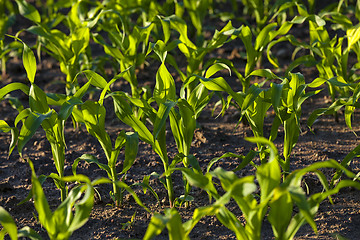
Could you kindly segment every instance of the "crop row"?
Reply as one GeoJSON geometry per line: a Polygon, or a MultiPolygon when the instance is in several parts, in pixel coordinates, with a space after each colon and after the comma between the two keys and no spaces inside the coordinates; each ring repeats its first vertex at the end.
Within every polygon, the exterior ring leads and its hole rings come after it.
{"type": "MultiPolygon", "coordinates": [[[[2,76],[6,76],[6,63],[11,55],[20,51],[29,84],[11,82],[0,89],[0,100],[10,101],[18,113],[12,124],[0,119],[0,131],[11,133],[12,139],[9,148],[9,157],[16,147],[21,157],[23,148],[40,127],[44,130],[51,147],[53,159],[57,172],[37,178],[31,159],[27,159],[32,172],[32,191],[26,200],[33,199],[39,220],[51,239],[68,239],[74,231],[86,223],[94,203],[94,186],[111,183],[112,189],[110,195],[116,206],[122,207],[125,191],[129,192],[140,206],[150,211],[123,178],[137,159],[139,140],[149,144],[161,160],[163,172],[159,179],[164,184],[170,208],[164,214],[154,213],[144,238],[149,239],[159,234],[167,227],[171,239],[185,239],[203,216],[215,215],[222,224],[233,231],[238,239],[260,239],[262,222],[266,217],[271,224],[276,239],[292,239],[300,227],[306,222],[316,231],[315,215],[321,202],[344,187],[360,188],[357,176],[346,168],[358,153],[360,146],[347,155],[341,163],[331,160],[315,163],[303,169],[290,171],[292,150],[298,141],[301,130],[302,104],[321,91],[327,91],[333,102],[325,108],[317,109],[308,116],[307,124],[310,128],[319,117],[325,114],[337,115],[340,109],[345,108],[345,122],[351,130],[352,115],[359,106],[360,88],[358,71],[360,55],[360,28],[352,22],[360,21],[360,2],[340,1],[315,14],[316,1],[311,1],[306,5],[298,1],[226,1],[215,0],[177,1],[114,1],[47,1],[46,6],[36,8],[24,0],[0,1],[0,49],[2,76]],[[244,156],[231,153],[213,159],[204,173],[190,149],[199,116],[215,95],[223,115],[230,106],[235,106],[241,115],[239,121],[247,122],[254,136],[246,139],[258,147],[244,156]],[[64,176],[66,140],[64,135],[66,123],[70,118],[75,126],[85,126],[89,134],[96,138],[103,149],[106,160],[87,154],[75,159],[72,166],[73,176],[64,176]],[[46,92],[36,84],[37,61],[33,49],[36,49],[39,62],[44,53],[56,59],[64,76],[64,93],[46,92]],[[209,205],[197,208],[188,222],[183,223],[176,208],[196,200],[190,194],[192,187],[202,188],[209,194],[209,205]],[[132,128],[131,132],[121,131],[113,143],[106,129],[106,102],[113,102],[115,115],[125,124],[132,128]],[[243,46],[244,71],[240,71],[230,59],[210,57],[215,50],[234,43],[243,46]],[[61,193],[61,204],[55,211],[51,211],[41,185],[46,178],[51,178],[61,193]],[[302,177],[309,172],[315,172],[324,188],[322,192],[308,196],[301,186],[302,177]],[[92,180],[75,172],[80,161],[96,164],[109,177],[92,180]],[[286,67],[281,65],[272,50],[285,42],[293,46],[292,61],[286,67]],[[154,89],[138,84],[138,74],[150,62],[155,63],[154,89]],[[235,156],[241,163],[232,171],[212,167],[219,159],[235,156]],[[15,36],[7,34],[7,30],[19,15],[27,20],[31,26],[18,32],[15,36]],[[227,19],[227,23],[210,35],[205,37],[204,20],[227,19]],[[184,193],[180,196],[174,195],[172,174],[179,170],[183,175],[184,193]],[[177,155],[170,160],[167,147],[167,121],[177,146],[177,155]],[[294,71],[301,65],[317,68],[318,76],[314,79],[305,79],[301,73],[294,71]],[[245,225],[225,206],[232,199],[236,201],[246,221],[245,225]],[[296,38],[293,31],[295,25],[306,25],[310,31],[306,41],[296,38]],[[250,164],[256,168],[256,174],[240,178],[235,173],[250,164]],[[131,91],[112,91],[113,84],[120,80],[128,82],[131,91]],[[275,114],[269,134],[264,132],[264,122],[271,108],[275,114]],[[281,155],[273,143],[278,136],[279,129],[283,129],[283,151],[281,155]],[[10,94],[19,89],[29,97],[25,105],[10,94]],[[332,168],[337,171],[330,183],[320,168],[332,168]],[[238,92],[227,80],[228,74],[235,75],[240,84],[238,92]],[[21,38],[30,34],[36,36],[36,45],[30,46],[21,38]],[[95,45],[103,48],[104,54],[94,58],[91,54],[95,45]],[[232,7],[232,13],[217,9],[221,3],[232,7]],[[115,74],[108,79],[105,66],[113,66],[115,74]],[[88,98],[87,92],[97,90],[98,100],[88,98]],[[123,160],[123,170],[117,173],[116,162],[123,160]],[[221,195],[219,190],[213,179],[218,179],[225,194],[221,195]],[[262,67],[265,60],[273,66],[271,70],[262,67]],[[69,191],[68,182],[76,182],[77,186],[69,191]],[[344,173],[353,180],[339,180],[344,173]],[[175,75],[181,80],[181,88],[176,84],[175,75]],[[241,9],[247,17],[237,17],[241,9]],[[234,21],[241,22],[240,27],[233,27],[234,21]],[[257,182],[260,188],[260,195],[256,196],[257,182]],[[124,159],[119,159],[120,152],[124,150],[124,159]],[[256,164],[255,158],[260,159],[260,164],[256,164]],[[85,76],[85,84],[80,81],[85,76]]],[[[39,234],[27,227],[18,230],[13,219],[4,208],[0,208],[1,238],[7,233],[13,239],[23,236],[38,240],[39,234]]],[[[144,181],[140,184],[157,198],[157,194],[148,183],[149,176],[144,176],[144,181]]]]}

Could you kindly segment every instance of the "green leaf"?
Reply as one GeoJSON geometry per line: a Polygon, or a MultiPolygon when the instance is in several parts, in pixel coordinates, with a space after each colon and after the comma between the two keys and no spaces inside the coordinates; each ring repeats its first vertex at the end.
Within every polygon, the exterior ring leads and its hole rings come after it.
{"type": "Polygon", "coordinates": [[[28,238],[32,240],[42,240],[41,236],[36,232],[32,229],[30,227],[26,226],[27,227],[24,227],[19,230],[18,231],[18,237],[24,238],[22,237],[24,237],[28,238]]]}
{"type": "Polygon", "coordinates": [[[156,119],[154,125],[154,132],[153,130],[154,141],[156,140],[160,132],[163,128],[165,124],[171,110],[177,103],[169,100],[166,100],[164,103],[160,103],[159,109],[156,115],[156,119]]]}
{"type": "Polygon", "coordinates": [[[239,106],[241,106],[243,102],[243,96],[239,94],[234,92],[228,84],[225,79],[221,77],[213,78],[205,78],[198,76],[196,77],[199,77],[201,82],[208,90],[213,91],[222,91],[228,93],[236,101],[239,106]]]}
{"type": "Polygon", "coordinates": [[[164,62],[160,65],[160,66],[156,74],[156,83],[154,91],[154,97],[157,101],[164,102],[167,100],[175,101],[176,100],[176,96],[175,83],[173,78],[167,69],[164,62]]]}
{"type": "Polygon", "coordinates": [[[99,142],[104,150],[106,156],[109,162],[111,157],[112,147],[111,141],[110,137],[105,130],[105,121],[106,111],[105,107],[97,102],[87,100],[84,104],[81,105],[84,120],[87,130],[92,136],[96,137],[99,142]]]}
{"type": "Polygon", "coordinates": [[[43,225],[50,235],[51,235],[56,232],[56,231],[52,217],[53,215],[51,211],[47,200],[41,185],[36,175],[33,164],[31,160],[28,160],[30,167],[32,171],[32,183],[33,187],[32,190],[32,194],[34,201],[34,205],[37,211],[40,223],[43,225]]]}
{"type": "Polygon", "coordinates": [[[15,222],[11,216],[4,208],[0,206],[0,223],[3,227],[5,231],[6,232],[8,233],[11,239],[12,240],[17,240],[18,238],[17,234],[18,236],[17,228],[15,222]]]}
{"type": "Polygon", "coordinates": [[[34,55],[31,49],[24,43],[23,42],[24,47],[23,52],[23,64],[26,71],[27,75],[28,78],[31,83],[34,83],[36,72],[36,68],[37,68],[36,64],[36,60],[34,55]]]}
{"type": "Polygon", "coordinates": [[[138,133],[140,138],[141,139],[146,142],[152,145],[154,145],[153,136],[146,126],[140,120],[135,117],[130,106],[123,97],[118,94],[119,95],[110,95],[113,97],[114,101],[114,106],[116,115],[118,116],[121,121],[130,126],[134,129],[134,131],[138,133]]]}
{"type": "Polygon", "coordinates": [[[68,100],[63,104],[62,104],[58,115],[60,120],[66,120],[71,114],[74,106],[84,103],[81,100],[81,99],[74,97],[72,97],[68,100]]]}
{"type": "Polygon", "coordinates": [[[231,76],[231,71],[230,67],[223,63],[216,63],[212,65],[206,70],[205,78],[209,78],[215,74],[219,71],[225,70],[224,69],[229,71],[229,72],[231,76]]]}
{"type": "Polygon", "coordinates": [[[89,81],[90,81],[92,85],[101,89],[104,89],[107,85],[107,81],[100,75],[93,71],[89,70],[84,70],[83,72],[86,76],[89,81]]]}
{"type": "Polygon", "coordinates": [[[138,152],[139,138],[137,133],[129,132],[126,133],[125,153],[125,160],[123,164],[123,169],[121,173],[119,174],[123,174],[127,172],[133,164],[136,158],[138,152]]]}
{"type": "Polygon", "coordinates": [[[353,114],[356,108],[353,106],[348,106],[350,105],[346,106],[345,107],[345,121],[350,130],[352,130],[352,126],[351,121],[352,114],[353,114]]]}
{"type": "Polygon", "coordinates": [[[18,90],[24,91],[23,92],[27,95],[29,95],[30,88],[26,85],[22,83],[13,82],[15,83],[10,83],[0,89],[0,99],[1,101],[4,97],[4,96],[13,91],[18,90]]]}
{"type": "Polygon", "coordinates": [[[354,28],[349,29],[346,31],[346,35],[348,39],[348,49],[351,49],[354,44],[355,46],[355,42],[356,44],[360,39],[360,29],[358,27],[354,27],[354,28]]]}
{"type": "Polygon", "coordinates": [[[156,213],[155,213],[150,222],[145,233],[143,240],[150,240],[161,233],[165,227],[167,222],[160,214],[156,213]]]}
{"type": "Polygon", "coordinates": [[[83,197],[80,201],[75,203],[75,211],[74,218],[73,218],[69,227],[67,230],[68,232],[72,232],[82,227],[87,221],[89,217],[93,207],[94,201],[94,189],[90,184],[86,184],[86,189],[85,193],[83,197]]]}
{"type": "Polygon", "coordinates": [[[49,112],[50,109],[48,104],[47,101],[47,97],[44,91],[34,84],[32,84],[30,88],[29,97],[29,104],[32,112],[33,111],[34,112],[43,114],[49,112]]]}
{"type": "Polygon", "coordinates": [[[27,2],[26,0],[15,0],[19,8],[19,10],[20,14],[24,16],[26,18],[36,23],[40,23],[41,22],[41,18],[39,12],[37,11],[35,7],[28,3],[27,2]]]}
{"type": "Polygon", "coordinates": [[[261,201],[265,201],[276,187],[279,186],[281,177],[281,173],[279,165],[280,164],[276,161],[270,161],[272,162],[265,163],[258,167],[256,174],[257,179],[258,179],[261,191],[261,201]]]}
{"type": "Polygon", "coordinates": [[[76,173],[76,169],[79,162],[83,160],[89,163],[94,163],[98,165],[98,167],[104,170],[109,174],[111,174],[111,171],[109,167],[105,164],[100,163],[97,158],[92,155],[88,154],[83,154],[83,155],[75,160],[72,166],[72,171],[74,175],[78,175],[76,173]]]}
{"type": "Polygon", "coordinates": [[[50,111],[46,114],[39,114],[31,112],[30,112],[23,125],[20,131],[18,141],[18,150],[21,155],[22,150],[24,146],[31,138],[44,120],[50,118],[53,112],[51,111],[50,111]]]}
{"type": "Polygon", "coordinates": [[[270,208],[268,219],[272,226],[274,234],[277,239],[283,239],[291,219],[293,210],[293,204],[290,193],[285,189],[279,187],[274,190],[274,194],[269,204],[270,208]]]}
{"type": "Polygon", "coordinates": [[[259,34],[256,38],[254,48],[257,51],[263,49],[264,49],[267,44],[271,39],[270,40],[270,35],[271,31],[273,31],[277,25],[276,23],[270,23],[261,30],[259,34]]]}

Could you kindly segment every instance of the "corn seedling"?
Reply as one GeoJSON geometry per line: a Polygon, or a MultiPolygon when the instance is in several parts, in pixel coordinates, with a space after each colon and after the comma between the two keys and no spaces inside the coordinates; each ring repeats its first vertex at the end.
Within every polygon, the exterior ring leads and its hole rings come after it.
{"type": "Polygon", "coordinates": [[[36,24],[26,30],[38,36],[40,47],[43,46],[50,55],[57,59],[60,64],[60,69],[66,76],[66,89],[67,95],[73,95],[79,87],[76,79],[76,75],[81,69],[79,62],[81,56],[86,55],[86,50],[89,44],[90,36],[90,30],[87,26],[87,21],[81,21],[84,19],[80,19],[78,11],[80,3],[80,1],[73,5],[67,19],[70,27],[70,32],[69,36],[57,29],[51,29],[41,22],[41,17],[38,11],[31,5],[24,0],[17,0],[21,14],[36,24]]]}
{"type": "Polygon", "coordinates": [[[16,12],[14,7],[11,1],[8,0],[4,0],[0,2],[0,56],[0,61],[1,69],[2,75],[1,73],[1,78],[5,78],[6,74],[6,64],[8,56],[10,52],[16,49],[19,49],[19,47],[20,46],[16,45],[16,42],[12,43],[9,44],[5,42],[5,35],[8,30],[15,22],[16,16],[16,12]]]}
{"type": "Polygon", "coordinates": [[[348,180],[341,181],[335,188],[330,189],[325,176],[319,169],[322,168],[333,168],[345,171],[348,176],[353,177],[356,175],[349,171],[333,160],[313,164],[308,167],[293,171],[282,183],[280,167],[278,160],[280,158],[273,143],[264,138],[249,138],[248,140],[252,142],[260,142],[264,145],[268,145],[270,153],[268,161],[257,168],[256,176],[260,189],[260,195],[258,198],[254,193],[257,189],[254,176],[247,176],[239,179],[233,172],[218,168],[204,175],[185,168],[180,169],[186,176],[191,184],[207,191],[210,197],[214,197],[216,201],[211,205],[198,208],[194,211],[192,219],[184,223],[181,222],[181,217],[175,209],[165,211],[165,216],[158,214],[154,215],[149,225],[146,233],[144,239],[151,239],[161,233],[164,228],[168,228],[170,238],[175,238],[175,229],[182,239],[189,239],[188,235],[202,217],[211,215],[215,215],[222,224],[234,232],[238,239],[261,239],[261,226],[268,212],[267,218],[272,226],[274,237],[277,239],[293,239],[296,233],[306,221],[316,233],[317,229],[316,224],[313,220],[321,202],[325,199],[336,193],[342,188],[350,186],[360,189],[359,182],[348,180]],[[303,176],[310,172],[314,172],[318,177],[324,188],[324,192],[316,193],[308,197],[302,188],[301,183],[303,176]],[[230,199],[234,199],[240,209],[245,220],[244,224],[240,222],[236,215],[229,210],[226,206],[230,199]],[[216,189],[212,179],[213,177],[218,178],[225,193],[221,196],[216,189]],[[298,211],[294,212],[294,205],[298,207],[298,211]]]}
{"type": "Polygon", "coordinates": [[[35,240],[39,240],[42,239],[39,234],[34,231],[34,230],[28,227],[24,227],[20,229],[18,229],[14,220],[10,214],[2,207],[0,205],[0,223],[3,227],[3,228],[0,232],[0,239],[4,239],[7,234],[8,234],[11,240],[16,240],[20,238],[24,238],[24,237],[35,240]]]}
{"type": "Polygon", "coordinates": [[[113,191],[111,194],[117,206],[121,206],[123,199],[123,190],[118,187],[115,183],[118,179],[118,175],[124,175],[130,169],[134,162],[137,154],[138,146],[138,135],[134,133],[122,131],[118,136],[113,147],[110,138],[105,129],[105,107],[97,102],[87,101],[81,105],[81,111],[84,122],[88,131],[92,136],[96,137],[103,149],[108,162],[107,165],[101,163],[93,156],[86,154],[76,160],[73,165],[73,172],[76,176],[76,168],[80,160],[84,160],[91,163],[96,163],[100,168],[105,170],[110,178],[113,182],[113,191]],[[120,151],[125,145],[125,159],[123,165],[123,169],[120,174],[117,173],[116,169],[116,165],[120,151]]]}

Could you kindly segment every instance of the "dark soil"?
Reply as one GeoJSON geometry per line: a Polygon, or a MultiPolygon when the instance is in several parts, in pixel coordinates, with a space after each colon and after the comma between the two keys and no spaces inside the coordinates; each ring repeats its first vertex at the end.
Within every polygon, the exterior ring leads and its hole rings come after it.
{"type": "MultiPolygon", "coordinates": [[[[48,174],[56,171],[52,158],[50,146],[43,131],[38,131],[24,149],[24,160],[15,152],[8,158],[8,150],[11,140],[10,134],[0,132],[0,206],[4,207],[14,218],[19,228],[29,226],[37,231],[46,239],[46,232],[35,218],[37,214],[31,201],[18,205],[27,195],[31,187],[31,171],[25,159],[29,158],[33,161],[37,175],[48,174]]],[[[330,159],[334,159],[340,162],[347,154],[359,144],[360,124],[357,113],[353,119],[353,132],[346,126],[343,115],[340,111],[339,122],[332,116],[323,116],[313,126],[312,133],[306,126],[307,117],[315,109],[329,105],[330,101],[325,90],[303,103],[302,131],[299,140],[292,153],[291,170],[305,167],[313,163],[330,159]]],[[[88,222],[80,229],[74,232],[71,239],[142,239],[152,216],[138,205],[129,194],[125,196],[124,205],[118,208],[113,206],[108,193],[112,187],[104,185],[98,188],[101,197],[97,199],[88,222]],[[134,222],[128,227],[123,227],[131,218],[136,213],[134,222]]],[[[211,113],[215,100],[204,111],[199,120],[200,128],[196,130],[191,153],[196,156],[204,172],[210,160],[227,152],[245,155],[256,146],[243,138],[253,136],[250,127],[242,123],[237,127],[239,115],[236,109],[230,108],[223,117],[214,118],[211,113]]],[[[349,239],[359,239],[360,233],[360,192],[352,189],[345,189],[333,197],[334,205],[327,200],[322,203],[315,219],[319,231],[315,234],[309,225],[304,225],[294,239],[336,239],[333,234],[339,234],[349,239]]],[[[66,175],[71,175],[71,167],[74,160],[84,154],[92,154],[102,162],[106,162],[104,153],[96,139],[87,133],[84,126],[79,129],[74,129],[70,121],[66,124],[66,175]]],[[[161,161],[148,144],[141,142],[137,159],[127,175],[125,182],[130,185],[142,181],[143,177],[153,172],[164,173],[161,161]]],[[[190,239],[235,239],[235,235],[221,224],[215,217],[205,217],[196,226],[190,234],[190,239]]],[[[36,79],[38,86],[50,92],[63,92],[62,85],[51,85],[48,79],[63,81],[65,77],[60,73],[58,64],[50,58],[44,58],[39,67],[36,79]]],[[[150,184],[160,197],[160,204],[148,191],[145,195],[140,187],[133,187],[146,206],[154,212],[160,212],[169,207],[166,190],[158,180],[152,177],[150,184]]],[[[188,208],[182,207],[178,209],[184,221],[190,219],[195,208],[209,204],[207,193],[194,187],[191,194],[195,199],[188,208]]],[[[9,59],[7,78],[0,82],[0,87],[15,80],[25,82],[25,74],[21,62],[16,59],[9,59]]],[[[112,111],[112,106],[110,101],[107,113],[107,131],[113,140],[122,129],[131,130],[118,120],[112,111]]],[[[47,179],[43,186],[50,205],[54,210],[60,203],[60,194],[51,180],[47,179]]],[[[82,162],[78,165],[78,172],[86,175],[91,179],[107,176],[105,172],[94,165],[82,162]]],[[[0,118],[11,124],[17,114],[6,100],[0,103],[0,118]]],[[[245,67],[244,62],[234,51],[231,45],[214,54],[227,58],[230,54],[240,69],[245,67]]],[[[144,78],[139,77],[140,84],[148,84],[152,87],[156,69],[149,67],[141,71],[146,73],[144,78]]],[[[310,175],[304,178],[312,193],[322,191],[321,185],[315,176],[310,175]]],[[[228,170],[236,168],[239,162],[234,159],[224,159],[212,167],[220,166],[228,170]]],[[[182,175],[176,171],[173,175],[176,196],[182,195],[182,175]]],[[[298,68],[308,82],[312,81],[317,74],[316,68],[298,68]]],[[[169,128],[168,135],[168,149],[170,159],[176,154],[177,150],[169,128]]],[[[263,239],[272,239],[273,233],[270,225],[266,220],[263,225],[263,239]]],[[[255,173],[255,169],[250,166],[236,173],[240,177],[255,173]]],[[[355,158],[349,166],[356,174],[360,169],[359,159],[355,158]]],[[[270,111],[266,121],[264,133],[269,133],[273,115],[270,111]]],[[[280,130],[275,143],[281,154],[283,134],[280,130]]],[[[240,81],[228,78],[234,89],[240,88],[240,81]]],[[[120,155],[117,167],[121,173],[123,155],[120,155]]],[[[17,92],[13,95],[19,97],[26,105],[26,98],[17,92]]],[[[156,239],[168,239],[166,230],[156,239]]],[[[115,88],[128,85],[120,80],[115,88]]],[[[328,177],[332,177],[333,171],[323,170],[328,177]]],[[[285,54],[283,62],[290,62],[289,56],[285,54]]],[[[232,204],[229,208],[239,212],[232,204]]]]}

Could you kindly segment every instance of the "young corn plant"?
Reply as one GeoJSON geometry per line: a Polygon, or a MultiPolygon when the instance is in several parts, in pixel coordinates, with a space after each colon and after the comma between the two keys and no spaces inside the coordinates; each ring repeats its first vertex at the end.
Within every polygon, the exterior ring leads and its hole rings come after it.
{"type": "Polygon", "coordinates": [[[89,44],[90,36],[90,30],[86,23],[89,23],[80,16],[79,9],[80,1],[73,5],[67,17],[70,32],[69,36],[57,29],[52,29],[48,26],[42,23],[41,17],[38,11],[31,5],[24,0],[16,0],[19,7],[20,14],[36,24],[27,29],[27,31],[38,36],[39,48],[44,47],[47,53],[53,56],[60,64],[60,69],[66,76],[66,91],[67,95],[73,95],[79,88],[76,78],[76,74],[81,71],[80,58],[86,55],[89,44]]]}
{"type": "Polygon", "coordinates": [[[79,176],[74,178],[75,181],[82,181],[86,184],[74,187],[66,198],[58,207],[54,212],[51,211],[40,183],[35,173],[34,167],[31,161],[29,162],[32,172],[32,195],[35,207],[38,213],[38,218],[43,227],[47,230],[48,235],[50,239],[69,239],[72,233],[84,225],[88,219],[94,203],[94,188],[89,179],[85,176],[79,176]],[[71,211],[75,206],[75,212],[71,211]]]}
{"type": "Polygon", "coordinates": [[[19,46],[15,44],[17,43],[15,42],[10,44],[5,42],[5,35],[9,28],[15,23],[16,17],[16,11],[11,1],[7,0],[0,1],[0,54],[1,76],[2,79],[4,79],[6,75],[6,63],[10,52],[16,49],[19,49],[19,46]]]}
{"type": "MultiPolygon", "coordinates": [[[[58,172],[58,176],[59,178],[63,177],[64,167],[65,142],[64,135],[64,123],[65,119],[61,119],[55,111],[49,108],[47,97],[45,93],[34,83],[36,71],[36,60],[30,48],[24,43],[23,58],[23,63],[29,80],[31,84],[30,88],[26,87],[22,84],[18,83],[13,83],[1,89],[1,95],[3,96],[11,91],[20,89],[29,95],[29,102],[30,108],[22,110],[18,115],[15,120],[15,128],[11,128],[3,121],[3,126],[7,132],[11,130],[13,139],[10,148],[9,155],[11,153],[17,143],[19,153],[22,157],[22,151],[25,145],[30,139],[41,125],[45,131],[51,146],[55,165],[58,172]],[[15,129],[20,121],[23,123],[20,131],[16,130],[15,129]]],[[[64,183],[60,181],[57,185],[61,191],[61,197],[63,201],[67,195],[64,183]]]]}
{"type": "Polygon", "coordinates": [[[12,83],[0,89],[0,100],[9,93],[16,90],[21,90],[29,96],[29,104],[30,108],[23,109],[16,118],[14,123],[14,127],[10,127],[5,121],[1,121],[1,127],[3,131],[7,132],[11,131],[13,137],[9,150],[9,156],[17,144],[17,146],[21,157],[23,149],[26,144],[32,137],[41,125],[46,134],[46,137],[50,144],[54,163],[58,174],[53,173],[49,175],[54,179],[56,186],[61,190],[61,201],[65,200],[67,193],[67,188],[64,181],[61,180],[64,175],[65,149],[66,147],[64,131],[65,122],[72,113],[74,106],[82,103],[81,99],[90,85],[98,86],[101,85],[94,80],[90,81],[77,91],[74,96],[68,96],[60,94],[47,94],[35,84],[36,64],[36,59],[31,49],[23,42],[24,47],[23,54],[23,62],[27,75],[27,77],[31,85],[30,87],[21,83],[12,83]],[[51,105],[61,106],[58,113],[49,107],[51,105]],[[20,131],[18,129],[18,123],[23,122],[20,131]]]}
{"type": "Polygon", "coordinates": [[[294,171],[283,181],[281,179],[281,173],[279,161],[280,157],[274,144],[265,138],[257,137],[247,139],[252,142],[260,142],[264,145],[268,145],[270,153],[268,161],[257,168],[256,176],[248,176],[239,179],[234,172],[225,170],[218,168],[211,172],[208,172],[204,175],[185,168],[180,169],[186,176],[191,184],[207,191],[210,197],[214,197],[215,201],[213,204],[195,209],[192,219],[182,224],[181,217],[175,209],[165,211],[165,216],[158,214],[154,215],[145,234],[144,239],[151,239],[161,233],[166,226],[169,231],[169,237],[181,236],[181,239],[189,239],[189,234],[196,224],[205,216],[215,215],[220,222],[235,233],[237,239],[261,239],[261,234],[262,224],[266,216],[272,227],[275,239],[292,239],[303,224],[308,223],[316,233],[317,229],[314,219],[320,204],[323,200],[338,192],[342,188],[350,186],[360,189],[360,183],[350,180],[345,180],[341,182],[334,188],[330,189],[325,176],[319,169],[324,168],[342,169],[348,176],[353,178],[355,174],[349,171],[333,160],[313,164],[308,167],[294,171]],[[324,191],[307,196],[301,186],[301,182],[305,174],[311,172],[315,173],[324,187],[324,191]],[[231,199],[235,200],[242,213],[246,223],[241,223],[237,216],[225,206],[231,199]],[[216,189],[214,183],[213,178],[218,178],[225,193],[221,196],[216,189]],[[260,195],[258,198],[254,192],[259,188],[255,185],[255,177],[260,186],[260,195]],[[294,212],[295,206],[296,204],[297,210],[294,212]]]}
{"type": "MultiPolygon", "coordinates": [[[[79,184],[72,189],[67,197],[57,208],[54,212],[52,212],[45,195],[39,179],[36,175],[32,161],[28,159],[28,162],[32,172],[31,178],[32,184],[32,196],[35,208],[38,214],[38,219],[42,226],[46,229],[49,239],[69,239],[73,232],[83,226],[87,222],[94,203],[94,188],[95,182],[92,183],[85,175],[79,175],[75,177],[65,178],[63,180],[84,182],[84,184],[79,184]]],[[[31,228],[27,227],[17,230],[16,224],[9,213],[0,206],[0,223],[4,228],[0,231],[0,237],[9,234],[11,240],[16,240],[24,237],[39,240],[43,238],[31,228]]]]}
{"type": "Polygon", "coordinates": [[[126,124],[134,129],[134,131],[138,133],[140,139],[145,142],[150,144],[155,152],[158,154],[162,162],[164,169],[165,185],[168,192],[169,205],[172,207],[175,200],[172,180],[169,171],[170,162],[167,153],[166,144],[165,123],[170,111],[176,104],[174,101],[169,100],[158,104],[158,110],[154,109],[150,104],[145,101],[130,98],[121,92],[116,92],[111,95],[114,101],[115,112],[119,119],[126,124]],[[153,126],[153,131],[151,132],[147,126],[133,113],[131,106],[129,102],[142,109],[142,110],[153,126]]]}
{"type": "Polygon", "coordinates": [[[284,161],[281,165],[285,174],[290,173],[290,161],[291,153],[298,140],[300,132],[301,132],[300,119],[302,113],[301,106],[305,100],[321,91],[321,90],[306,92],[305,91],[309,84],[305,84],[304,76],[299,73],[296,74],[290,73],[289,78],[285,78],[281,84],[272,83],[271,88],[271,102],[276,114],[272,127],[269,140],[274,141],[277,135],[279,125],[283,125],[284,129],[284,149],[283,151],[284,161]]]}
{"type": "Polygon", "coordinates": [[[149,44],[149,39],[152,31],[156,24],[151,22],[146,25],[147,26],[142,27],[135,25],[131,32],[127,23],[125,21],[129,19],[123,19],[122,14],[113,8],[106,9],[99,13],[98,22],[99,27],[106,32],[111,43],[107,43],[103,37],[99,34],[93,34],[94,40],[104,48],[105,53],[112,57],[116,60],[120,67],[120,72],[126,72],[123,78],[130,84],[132,96],[136,98],[140,97],[140,90],[138,86],[137,73],[139,67],[145,63],[146,52],[149,44]]]}
{"type": "Polygon", "coordinates": [[[243,9],[245,15],[243,16],[250,15],[255,18],[256,24],[255,32],[258,33],[268,24],[277,18],[279,24],[284,23],[288,17],[287,10],[291,11],[295,4],[294,1],[288,0],[276,0],[275,2],[271,2],[271,4],[269,0],[262,1],[256,0],[247,0],[240,2],[244,5],[243,9]]]}
{"type": "Polygon", "coordinates": [[[186,1],[180,2],[182,3],[175,1],[175,10],[176,8],[175,14],[182,19],[185,19],[184,12],[188,13],[189,16],[193,26],[195,27],[196,31],[197,42],[202,41],[203,39],[203,30],[202,32],[204,20],[207,15],[213,13],[213,1],[211,0],[197,0],[193,1],[189,0],[184,0],[186,1]]]}
{"type": "Polygon", "coordinates": [[[251,29],[247,26],[243,26],[239,34],[239,37],[242,41],[244,45],[246,50],[247,62],[245,68],[244,76],[240,76],[239,80],[241,81],[244,94],[249,89],[251,76],[257,66],[259,68],[261,64],[263,54],[267,51],[268,53],[267,47],[277,41],[275,38],[282,36],[288,33],[292,27],[294,23],[286,21],[280,26],[276,23],[270,23],[261,30],[258,35],[255,35],[255,43],[253,40],[253,35],[251,29]],[[277,26],[279,28],[276,30],[277,26]]]}
{"type": "MultiPolygon", "coordinates": [[[[181,123],[173,121],[179,120],[179,116],[173,108],[178,104],[176,93],[175,82],[165,65],[167,51],[157,52],[162,62],[156,74],[156,82],[152,98],[148,99],[131,97],[122,92],[115,92],[110,95],[114,101],[115,113],[121,121],[130,126],[137,132],[141,140],[151,145],[153,149],[159,156],[162,162],[164,169],[165,184],[168,194],[170,207],[173,207],[175,199],[170,169],[180,161],[188,156],[188,148],[190,135],[188,132],[186,136],[181,136],[185,129],[193,132],[194,120],[189,116],[190,123],[187,127],[178,125],[181,123]],[[183,152],[181,157],[176,157],[170,162],[168,157],[166,143],[166,121],[171,112],[172,129],[176,129],[175,138],[179,147],[183,152]],[[153,127],[152,133],[142,120],[144,118],[150,122],[153,127]],[[135,115],[131,108],[131,104],[141,110],[140,114],[135,115]],[[180,139],[180,137],[188,137],[186,140],[180,139]],[[186,141],[185,146],[183,141],[186,141]]],[[[186,105],[185,101],[179,101],[183,104],[179,107],[188,113],[192,109],[186,109],[186,105]]]]}
{"type": "MultiPolygon", "coordinates": [[[[86,154],[75,160],[73,166],[73,172],[76,176],[76,169],[79,161],[84,160],[90,163],[96,163],[99,167],[107,172],[109,179],[111,179],[113,183],[113,192],[110,193],[116,205],[119,206],[123,204],[123,193],[124,189],[119,188],[116,183],[119,179],[118,175],[124,176],[134,163],[138,149],[138,135],[137,133],[121,131],[118,135],[113,148],[111,140],[105,129],[105,119],[106,111],[104,106],[98,102],[91,101],[87,101],[81,105],[81,110],[82,118],[88,131],[92,136],[96,137],[103,149],[107,160],[107,165],[101,163],[93,156],[86,154]],[[116,164],[121,150],[125,145],[125,159],[123,165],[123,170],[118,174],[116,170],[116,164]]],[[[123,181],[123,177],[120,177],[120,181],[123,181]]]]}
{"type": "MultiPolygon", "coordinates": [[[[194,75],[186,79],[180,90],[180,98],[177,99],[176,106],[171,108],[169,116],[171,130],[177,145],[179,156],[181,156],[184,167],[192,167],[200,171],[200,168],[194,156],[190,154],[190,150],[192,141],[197,124],[197,119],[201,113],[202,109],[206,106],[214,93],[209,94],[209,91],[200,82],[188,96],[185,90],[190,83],[191,85],[193,81],[198,81],[199,76],[194,75]]],[[[163,65],[166,61],[168,51],[168,47],[159,39],[154,46],[153,44],[153,50],[161,61],[163,65]]],[[[178,199],[190,199],[189,193],[191,189],[185,178],[184,179],[185,194],[178,199]]],[[[217,72],[217,71],[222,69],[215,66],[209,68],[209,77],[217,72]]],[[[164,68],[161,74],[168,75],[168,71],[164,68]]]]}
{"type": "Polygon", "coordinates": [[[333,12],[329,13],[325,12],[321,16],[309,14],[304,6],[299,4],[297,5],[299,14],[292,22],[300,22],[307,20],[309,24],[310,36],[310,44],[302,43],[297,43],[298,49],[302,48],[310,50],[309,60],[312,61],[311,57],[318,60],[316,64],[319,74],[319,76],[316,80],[319,86],[325,82],[328,86],[329,93],[333,102],[334,102],[339,98],[348,98],[356,86],[359,78],[356,73],[357,65],[356,63],[351,66],[349,64],[349,55],[353,53],[357,54],[359,47],[359,32],[356,26],[342,14],[333,12]],[[338,37],[337,35],[331,38],[329,32],[325,27],[326,21],[332,22],[334,27],[338,26],[347,34],[343,37],[338,37]],[[330,18],[325,17],[326,14],[330,14],[330,18]]]}
{"type": "Polygon", "coordinates": [[[37,240],[42,239],[40,235],[34,231],[34,230],[27,226],[20,229],[18,229],[14,220],[8,211],[7,211],[2,207],[0,205],[0,223],[3,227],[3,228],[0,232],[0,239],[4,239],[7,234],[8,234],[11,240],[16,240],[20,238],[24,238],[35,239],[37,240]]]}

